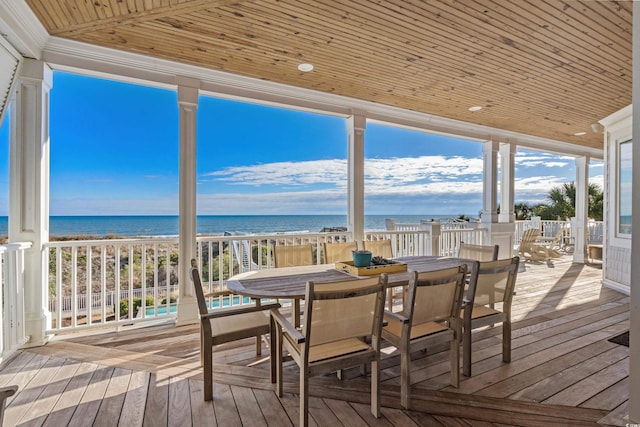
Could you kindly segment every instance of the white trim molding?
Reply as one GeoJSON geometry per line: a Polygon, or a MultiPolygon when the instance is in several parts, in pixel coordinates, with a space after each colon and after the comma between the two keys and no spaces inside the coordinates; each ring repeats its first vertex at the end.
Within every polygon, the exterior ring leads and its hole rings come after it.
{"type": "Polygon", "coordinates": [[[39,59],[43,48],[49,38],[49,34],[24,0],[0,0],[0,32],[13,46],[22,56],[30,58],[39,59]]]}

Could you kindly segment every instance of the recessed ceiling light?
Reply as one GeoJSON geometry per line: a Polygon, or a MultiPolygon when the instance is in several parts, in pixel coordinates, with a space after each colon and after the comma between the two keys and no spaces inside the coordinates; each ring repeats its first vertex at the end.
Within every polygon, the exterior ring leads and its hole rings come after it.
{"type": "Polygon", "coordinates": [[[308,63],[302,63],[297,66],[298,70],[302,72],[309,72],[313,70],[314,68],[314,66],[312,64],[308,63]]]}
{"type": "Polygon", "coordinates": [[[576,136],[582,136],[586,134],[586,132],[577,132],[573,134],[576,136]]]}
{"type": "Polygon", "coordinates": [[[481,110],[484,107],[480,106],[472,106],[467,109],[472,112],[481,110]]]}

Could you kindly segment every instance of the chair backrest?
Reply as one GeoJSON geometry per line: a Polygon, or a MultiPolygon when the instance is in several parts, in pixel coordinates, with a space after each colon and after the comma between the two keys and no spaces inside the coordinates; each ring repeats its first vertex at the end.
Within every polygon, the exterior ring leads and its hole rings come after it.
{"type": "Polygon", "coordinates": [[[274,246],[274,261],[275,267],[286,267],[308,265],[313,265],[313,252],[311,244],[306,244],[304,245],[280,245],[274,246]]]}
{"type": "Polygon", "coordinates": [[[348,261],[353,259],[352,251],[357,250],[357,246],[356,242],[342,242],[338,243],[324,243],[324,255],[325,263],[329,264],[344,261],[348,261]]]}
{"type": "Polygon", "coordinates": [[[461,241],[455,257],[469,259],[480,261],[490,261],[497,260],[498,256],[499,249],[499,245],[482,245],[468,244],[461,241]]]}
{"type": "Polygon", "coordinates": [[[382,326],[387,278],[386,273],[379,276],[362,279],[353,279],[339,282],[321,283],[308,282],[306,291],[304,321],[304,334],[311,346],[329,343],[350,338],[359,338],[373,335],[379,339],[382,326]]]}
{"type": "Polygon", "coordinates": [[[472,268],[468,291],[465,297],[466,301],[477,306],[503,302],[508,307],[510,306],[515,286],[519,264],[519,257],[515,257],[494,261],[480,262],[476,261],[472,268]]]}
{"type": "Polygon", "coordinates": [[[371,251],[373,256],[379,256],[385,258],[392,258],[393,256],[392,245],[391,240],[387,239],[386,240],[370,241],[365,241],[364,246],[365,250],[371,251]]]}
{"type": "Polygon", "coordinates": [[[200,315],[206,315],[208,312],[208,308],[207,308],[203,290],[200,276],[197,265],[197,261],[193,258],[191,261],[191,268],[190,275],[193,282],[198,306],[200,315]]]}
{"type": "Polygon", "coordinates": [[[465,265],[421,273],[411,271],[407,293],[405,314],[412,325],[430,322],[436,322],[446,320],[450,322],[457,322],[462,302],[466,274],[467,270],[465,265]]]}
{"type": "Polygon", "coordinates": [[[540,229],[536,228],[531,228],[524,231],[521,238],[520,244],[519,251],[528,250],[535,242],[537,237],[540,236],[540,229]]]}
{"type": "Polygon", "coordinates": [[[550,248],[558,247],[562,246],[565,233],[565,231],[563,228],[559,228],[550,244],[550,248]]]}

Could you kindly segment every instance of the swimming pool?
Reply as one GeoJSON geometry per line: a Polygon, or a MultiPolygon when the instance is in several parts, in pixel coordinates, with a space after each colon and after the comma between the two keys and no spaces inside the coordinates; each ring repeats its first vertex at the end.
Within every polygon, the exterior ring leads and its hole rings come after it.
{"type": "MultiPolygon", "coordinates": [[[[165,305],[155,307],[146,307],[145,313],[145,317],[162,316],[167,314],[167,306],[165,305]]],[[[249,304],[250,302],[250,298],[245,296],[245,297],[234,295],[232,301],[232,305],[249,304]]],[[[220,299],[214,299],[207,303],[208,308],[216,308],[220,307],[220,299]]],[[[231,305],[229,304],[230,296],[222,297],[222,306],[225,307],[231,305]]],[[[175,314],[177,309],[177,304],[173,303],[169,307],[169,314],[175,314]]]]}

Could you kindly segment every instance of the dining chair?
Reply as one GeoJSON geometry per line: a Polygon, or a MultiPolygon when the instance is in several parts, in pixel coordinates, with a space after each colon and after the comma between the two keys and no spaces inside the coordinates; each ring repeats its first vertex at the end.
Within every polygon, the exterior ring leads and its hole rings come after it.
{"type": "Polygon", "coordinates": [[[499,245],[481,245],[471,244],[460,242],[456,252],[456,257],[461,258],[470,259],[480,261],[490,261],[498,259],[499,245]]]}
{"type": "Polygon", "coordinates": [[[388,239],[383,240],[371,241],[364,241],[364,249],[372,252],[372,256],[379,256],[385,258],[393,258],[392,242],[388,239]]]}
{"type": "Polygon", "coordinates": [[[348,261],[353,259],[352,251],[357,250],[357,242],[343,242],[335,243],[325,242],[324,245],[324,257],[325,263],[330,264],[343,261],[348,261]]]}
{"type": "MultiPolygon", "coordinates": [[[[379,256],[386,259],[393,258],[392,242],[388,239],[383,240],[371,241],[363,242],[365,251],[366,250],[372,251],[372,256],[379,256]]],[[[404,297],[403,293],[405,289],[402,287],[390,287],[387,291],[387,309],[392,311],[395,299],[398,298],[403,299],[404,297]]]]}
{"type": "Polygon", "coordinates": [[[502,349],[503,361],[508,363],[511,359],[511,307],[520,259],[516,257],[494,261],[474,262],[471,273],[469,287],[464,298],[460,316],[462,320],[463,372],[464,376],[471,376],[472,348],[471,330],[478,328],[502,323],[502,349]]]}
{"type": "Polygon", "coordinates": [[[420,273],[411,270],[405,303],[401,312],[384,311],[387,325],[383,327],[382,337],[400,351],[401,373],[401,406],[406,409],[410,409],[411,394],[410,373],[411,353],[434,346],[448,343],[450,348],[451,385],[459,387],[459,318],[467,269],[466,265],[420,273]]]}
{"type": "Polygon", "coordinates": [[[306,244],[302,245],[278,245],[274,246],[274,261],[275,267],[290,267],[295,266],[310,265],[314,264],[313,259],[313,250],[311,244],[306,244]]]}
{"type": "Polygon", "coordinates": [[[271,310],[272,327],[276,332],[276,378],[278,395],[283,397],[283,349],[287,350],[299,368],[300,426],[308,426],[309,377],[337,371],[340,369],[371,364],[371,412],[376,417],[380,416],[379,364],[380,356],[380,337],[383,318],[385,291],[388,276],[382,273],[380,276],[334,282],[322,283],[307,282],[305,299],[306,303],[303,326],[301,330],[296,329],[278,310],[271,310]]]}
{"type": "MultiPolygon", "coordinates": [[[[280,307],[280,303],[261,304],[259,300],[255,300],[253,304],[213,309],[207,307],[206,298],[213,297],[230,296],[230,291],[220,291],[204,294],[196,260],[191,259],[191,276],[194,286],[199,312],[201,326],[200,330],[201,338],[201,362],[204,372],[204,400],[208,401],[213,399],[213,346],[247,338],[256,337],[256,354],[261,356],[262,350],[261,336],[270,334],[270,318],[264,311],[280,307]]],[[[273,360],[274,354],[273,336],[271,336],[271,360],[273,360]]],[[[273,365],[271,375],[275,375],[273,365]]]]}

